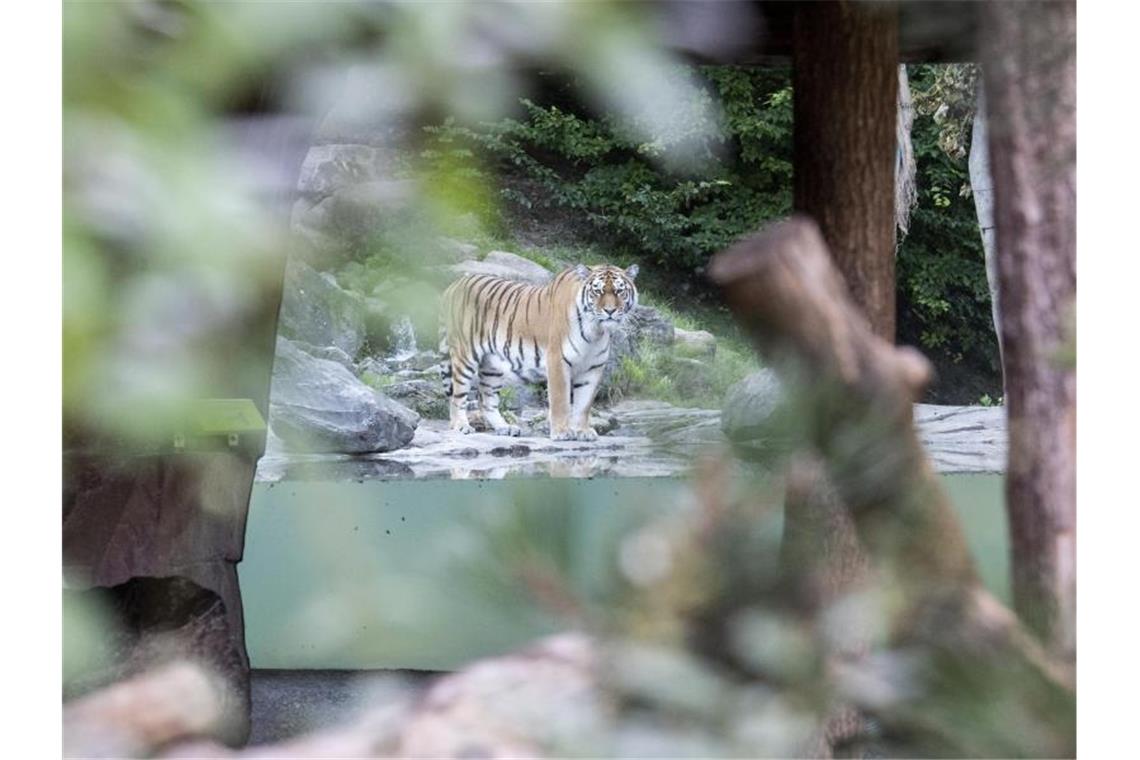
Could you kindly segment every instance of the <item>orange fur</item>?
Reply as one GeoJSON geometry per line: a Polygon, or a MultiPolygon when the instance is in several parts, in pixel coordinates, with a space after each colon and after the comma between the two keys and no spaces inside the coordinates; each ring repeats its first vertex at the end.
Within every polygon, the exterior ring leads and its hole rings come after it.
{"type": "Polygon", "coordinates": [[[636,306],[635,266],[625,270],[607,264],[591,268],[580,265],[561,272],[547,285],[532,285],[486,275],[470,275],[457,280],[444,292],[441,311],[449,356],[443,371],[450,406],[450,426],[462,432],[471,432],[465,406],[467,392],[477,384],[485,418],[494,432],[504,435],[519,435],[519,427],[507,424],[498,411],[500,387],[507,382],[547,380],[551,437],[557,440],[573,439],[592,440],[598,436],[589,425],[589,413],[609,354],[610,334],[636,306]]]}

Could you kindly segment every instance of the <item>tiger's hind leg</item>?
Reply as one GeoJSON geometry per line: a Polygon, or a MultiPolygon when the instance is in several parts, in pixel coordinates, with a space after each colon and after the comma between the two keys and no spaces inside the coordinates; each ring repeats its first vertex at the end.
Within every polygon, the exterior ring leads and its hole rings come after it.
{"type": "Polygon", "coordinates": [[[522,433],[518,426],[510,424],[504,419],[499,410],[500,404],[500,390],[504,383],[506,370],[497,363],[490,363],[486,361],[480,368],[479,381],[479,392],[483,417],[487,424],[496,435],[511,436],[518,436],[522,433]]]}
{"type": "Polygon", "coordinates": [[[458,352],[451,350],[449,361],[444,363],[442,371],[445,390],[449,403],[449,428],[464,434],[475,432],[467,417],[466,405],[467,396],[475,380],[478,370],[477,364],[465,360],[458,352]]]}

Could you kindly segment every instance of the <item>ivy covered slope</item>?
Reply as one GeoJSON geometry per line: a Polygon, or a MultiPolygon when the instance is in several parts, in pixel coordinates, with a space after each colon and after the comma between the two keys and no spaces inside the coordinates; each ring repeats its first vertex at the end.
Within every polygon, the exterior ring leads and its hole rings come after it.
{"type": "MultiPolygon", "coordinates": [[[[792,94],[789,68],[716,67],[678,68],[673,75],[698,82],[700,95],[687,105],[669,130],[631,130],[613,115],[591,111],[578,100],[573,83],[554,84],[534,99],[521,101],[518,117],[471,127],[448,122],[429,129],[422,157],[439,181],[493,188],[492,194],[470,193],[467,205],[519,248],[554,241],[563,250],[579,245],[604,250],[608,259],[643,263],[644,291],[688,319],[693,326],[733,337],[733,328],[701,274],[709,257],[738,237],[791,212],[792,94]],[[555,233],[542,234],[545,222],[555,233]]],[[[941,381],[932,388],[930,400],[948,403],[976,403],[983,394],[999,395],[1001,382],[980,238],[970,194],[965,153],[948,153],[939,146],[940,127],[931,113],[920,109],[915,120],[913,138],[918,169],[919,202],[898,254],[899,341],[921,346],[939,368],[941,381]]],[[[931,65],[909,69],[916,99],[935,86],[939,71],[931,65]]]]}

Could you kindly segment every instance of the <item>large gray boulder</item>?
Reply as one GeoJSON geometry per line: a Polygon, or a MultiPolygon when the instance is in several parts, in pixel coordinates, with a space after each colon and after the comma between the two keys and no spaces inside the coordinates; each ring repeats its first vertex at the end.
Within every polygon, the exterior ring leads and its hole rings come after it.
{"type": "Polygon", "coordinates": [[[636,344],[663,347],[667,347],[673,345],[675,334],[675,328],[672,322],[658,310],[644,305],[638,305],[627,318],[623,328],[631,332],[636,344]]]}
{"type": "Polygon", "coordinates": [[[364,341],[367,309],[363,300],[355,294],[341,289],[331,275],[319,273],[303,262],[293,258],[287,267],[278,328],[285,337],[319,347],[335,346],[351,359],[355,359],[364,341]]]}
{"type": "Polygon", "coordinates": [[[421,417],[417,413],[371,389],[338,363],[309,356],[285,338],[279,338],[273,372],[270,405],[270,427],[290,450],[301,451],[358,454],[387,451],[406,446],[411,440],[421,417]]]}
{"type": "Polygon", "coordinates": [[[483,259],[484,263],[506,267],[516,272],[519,277],[535,284],[544,284],[550,281],[554,275],[547,269],[535,262],[513,253],[496,250],[492,250],[483,259]]]}
{"type": "Polygon", "coordinates": [[[722,412],[722,429],[729,439],[736,442],[761,442],[773,436],[776,416],[783,404],[784,398],[783,388],[775,372],[766,367],[746,377],[727,391],[722,412]]]}
{"type": "Polygon", "coordinates": [[[533,284],[546,284],[552,277],[551,273],[540,265],[518,256],[504,252],[493,252],[483,260],[464,260],[446,268],[453,279],[468,275],[488,275],[533,284]],[[492,259],[492,254],[496,254],[492,259]]]}

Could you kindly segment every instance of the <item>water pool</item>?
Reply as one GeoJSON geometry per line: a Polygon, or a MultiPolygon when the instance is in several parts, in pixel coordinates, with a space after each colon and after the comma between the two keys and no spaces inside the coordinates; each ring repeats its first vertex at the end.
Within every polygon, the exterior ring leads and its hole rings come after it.
{"type": "MultiPolygon", "coordinates": [[[[451,669],[478,657],[502,653],[559,628],[559,621],[528,598],[518,595],[497,570],[507,566],[501,547],[489,542],[487,526],[505,520],[541,541],[564,569],[576,593],[603,599],[612,582],[615,551],[604,538],[690,503],[686,481],[674,477],[632,478],[485,480],[374,480],[352,481],[288,480],[255,483],[249,511],[244,558],[238,568],[245,611],[247,644],[253,668],[322,669],[451,669]]],[[[941,475],[960,518],[984,583],[1002,600],[1009,602],[1008,543],[1000,473],[941,475]]],[[[782,526],[777,509],[762,527],[777,547],[782,526]]]]}

